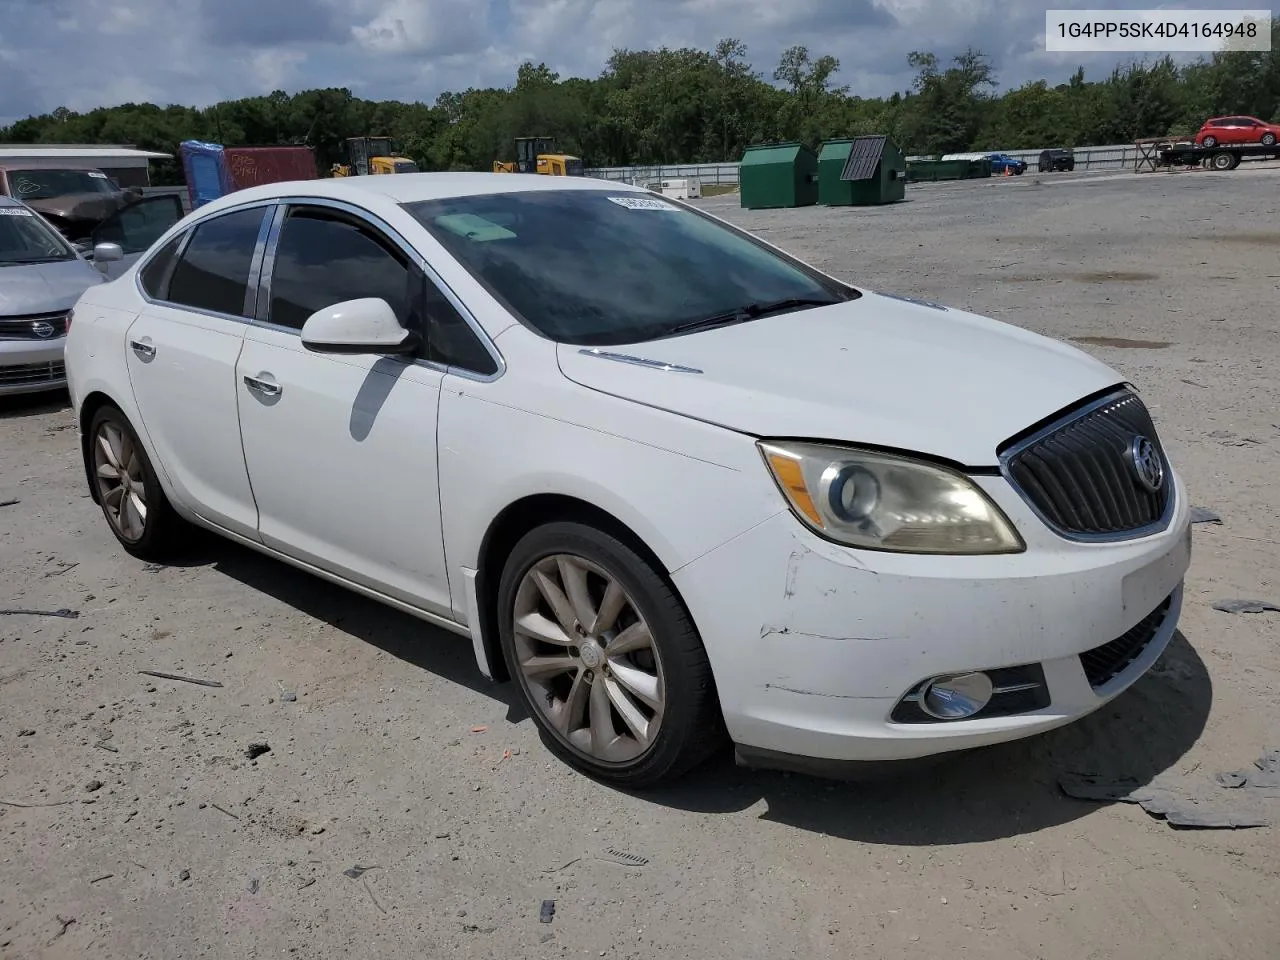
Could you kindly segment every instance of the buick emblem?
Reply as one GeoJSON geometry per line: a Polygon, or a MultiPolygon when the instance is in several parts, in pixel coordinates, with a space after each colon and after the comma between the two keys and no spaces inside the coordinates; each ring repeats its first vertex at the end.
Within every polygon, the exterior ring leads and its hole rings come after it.
{"type": "Polygon", "coordinates": [[[1153,442],[1144,436],[1136,436],[1129,449],[1129,456],[1134,472],[1139,484],[1151,493],[1159,492],[1165,481],[1165,472],[1163,462],[1153,442]]]}
{"type": "Polygon", "coordinates": [[[42,339],[49,338],[54,334],[55,330],[54,326],[46,321],[38,321],[33,324],[32,329],[33,333],[38,337],[42,339]]]}

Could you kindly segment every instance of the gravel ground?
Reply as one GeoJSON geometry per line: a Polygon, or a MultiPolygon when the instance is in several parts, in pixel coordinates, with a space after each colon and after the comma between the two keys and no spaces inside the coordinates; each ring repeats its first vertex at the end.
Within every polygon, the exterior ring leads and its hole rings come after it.
{"type": "Polygon", "coordinates": [[[859,786],[737,770],[727,757],[668,791],[634,796],[601,787],[551,760],[509,688],[489,685],[477,673],[467,643],[238,548],[211,542],[187,566],[147,567],[121,553],[85,491],[64,399],[37,398],[0,404],[0,499],[21,502],[0,508],[0,607],[78,610],[78,619],[0,615],[0,958],[496,957],[921,958],[950,954],[1003,958],[1276,958],[1277,829],[1178,831],[1135,806],[1071,801],[1056,786],[1062,772],[1098,772],[1201,788],[1217,770],[1244,768],[1280,740],[1278,614],[1232,615],[1210,609],[1217,598],[1280,599],[1279,380],[1275,377],[1280,171],[1244,168],[1228,174],[1054,175],[911,187],[909,202],[887,208],[744,212],[730,196],[702,204],[837,273],[879,289],[941,300],[1060,337],[1106,338],[1085,347],[1138,382],[1198,503],[1221,514],[1223,524],[1198,526],[1181,633],[1152,673],[1106,710],[1061,732],[959,758],[916,777],[859,786]],[[147,669],[216,680],[217,688],[143,676],[147,669]],[[610,848],[649,859],[640,868],[608,862],[610,848]],[[537,920],[544,899],[558,904],[552,924],[537,920]]]}

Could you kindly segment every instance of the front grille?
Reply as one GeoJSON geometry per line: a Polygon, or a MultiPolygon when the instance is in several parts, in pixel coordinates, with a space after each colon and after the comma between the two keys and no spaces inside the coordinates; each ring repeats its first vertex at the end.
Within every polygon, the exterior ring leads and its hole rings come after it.
{"type": "Polygon", "coordinates": [[[1148,411],[1137,396],[1126,390],[1085,407],[1073,416],[1011,447],[1001,458],[1009,481],[1053,529],[1070,538],[1118,539],[1139,534],[1158,524],[1165,516],[1172,494],[1171,472],[1148,411]],[[1165,471],[1159,489],[1153,492],[1142,483],[1132,452],[1136,440],[1149,439],[1165,471]]]}
{"type": "Polygon", "coordinates": [[[65,379],[65,365],[61,362],[40,363],[0,366],[0,387],[59,382],[65,379]]]}
{"type": "Polygon", "coordinates": [[[1079,659],[1091,685],[1095,690],[1104,686],[1131,665],[1141,655],[1163,624],[1172,602],[1171,596],[1145,618],[1117,639],[1081,654],[1079,659]]]}
{"type": "Polygon", "coordinates": [[[67,312],[21,316],[0,317],[0,340],[51,340],[65,335],[67,331],[67,312]]]}

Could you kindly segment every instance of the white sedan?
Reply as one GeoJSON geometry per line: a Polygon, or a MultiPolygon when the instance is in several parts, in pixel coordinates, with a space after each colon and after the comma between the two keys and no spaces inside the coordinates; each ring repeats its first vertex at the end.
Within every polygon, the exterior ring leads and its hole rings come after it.
{"type": "Polygon", "coordinates": [[[90,490],[125,551],[161,559],[193,523],[470,638],[480,672],[516,683],[551,750],[589,775],[638,788],[676,777],[730,741],[741,764],[839,773],[870,761],[906,760],[1037,734],[1090,714],[1130,686],[1158,659],[1176,629],[1190,549],[1188,495],[1168,460],[1144,403],[1119,374],[1072,347],[976,315],[851,286],[692,206],[604,180],[483,174],[420,174],[272,184],[222,197],[176,223],[115,281],[91,288],[78,303],[65,355],[90,490]]]}

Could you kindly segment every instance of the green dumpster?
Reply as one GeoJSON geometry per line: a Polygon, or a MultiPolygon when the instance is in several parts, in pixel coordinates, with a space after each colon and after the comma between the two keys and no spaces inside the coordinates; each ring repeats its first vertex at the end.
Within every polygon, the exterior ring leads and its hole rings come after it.
{"type": "Polygon", "coordinates": [[[967,161],[968,165],[967,178],[973,179],[982,178],[989,178],[992,174],[992,165],[990,157],[967,161]]]}
{"type": "Polygon", "coordinates": [[[739,170],[740,203],[742,208],[753,209],[788,208],[812,205],[818,201],[818,158],[814,152],[799,142],[754,144],[744,151],[739,170]]]}
{"type": "Polygon", "coordinates": [[[874,135],[825,142],[819,155],[819,203],[830,206],[857,205],[879,205],[905,199],[906,165],[902,152],[884,135],[874,135]]]}
{"type": "Polygon", "coordinates": [[[914,181],[933,182],[947,180],[959,180],[969,178],[971,166],[970,161],[964,160],[931,160],[927,161],[912,161],[907,164],[908,179],[914,181]]]}

